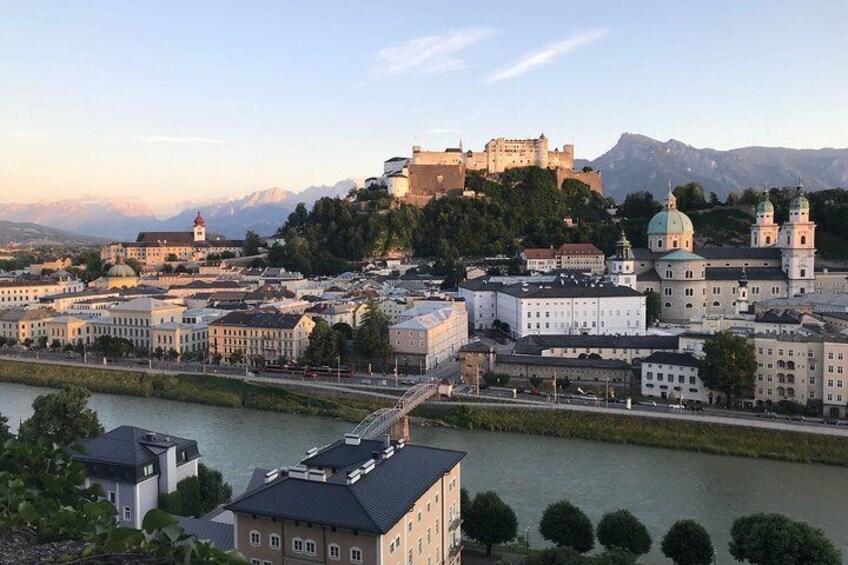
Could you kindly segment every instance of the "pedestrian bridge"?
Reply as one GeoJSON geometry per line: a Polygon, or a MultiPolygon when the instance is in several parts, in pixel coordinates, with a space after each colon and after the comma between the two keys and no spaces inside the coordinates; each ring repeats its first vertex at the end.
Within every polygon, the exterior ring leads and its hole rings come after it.
{"type": "Polygon", "coordinates": [[[370,414],[359,423],[351,433],[363,439],[374,439],[396,430],[397,432],[390,435],[399,437],[393,439],[408,439],[408,422],[407,417],[409,413],[429,399],[438,394],[438,385],[434,383],[421,383],[408,389],[400,398],[394,407],[380,409],[370,414]],[[401,428],[393,428],[397,425],[401,428]]]}

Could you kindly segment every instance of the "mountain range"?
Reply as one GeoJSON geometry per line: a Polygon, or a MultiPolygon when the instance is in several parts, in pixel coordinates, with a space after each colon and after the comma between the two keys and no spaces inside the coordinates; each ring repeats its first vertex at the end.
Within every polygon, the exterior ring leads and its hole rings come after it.
{"type": "Polygon", "coordinates": [[[363,184],[357,179],[346,179],[331,185],[313,186],[299,192],[295,192],[274,188],[250,193],[244,197],[223,201],[199,202],[164,220],[160,220],[146,204],[136,199],[103,199],[81,198],[49,202],[6,204],[0,207],[0,218],[11,221],[33,223],[65,230],[108,239],[134,240],[139,231],[189,231],[198,210],[202,212],[210,232],[232,238],[242,238],[248,229],[264,235],[270,235],[284,223],[289,213],[301,202],[309,206],[319,198],[345,195],[353,188],[363,184]]]}
{"type": "MultiPolygon", "coordinates": [[[[575,160],[575,168],[589,167],[601,171],[605,194],[621,202],[628,192],[645,189],[660,197],[666,192],[669,181],[674,186],[693,181],[700,183],[707,193],[714,192],[722,199],[731,191],[740,191],[746,187],[791,186],[801,179],[808,190],[848,187],[848,149],[792,149],[773,147],[749,147],[727,150],[694,147],[673,139],[663,142],[639,134],[625,133],[611,149],[594,160],[575,160]]],[[[209,232],[240,239],[248,229],[263,235],[271,235],[283,222],[300,201],[309,206],[319,198],[341,196],[363,183],[356,179],[346,179],[331,185],[313,186],[299,192],[274,188],[252,192],[241,198],[197,202],[170,218],[160,220],[145,203],[138,199],[121,199],[83,198],[24,204],[6,204],[0,207],[0,219],[40,224],[62,230],[111,239],[134,239],[139,231],[180,231],[189,229],[198,210],[205,216],[209,232]]]]}
{"type": "Polygon", "coordinates": [[[748,187],[763,187],[767,184],[771,187],[794,186],[800,179],[808,190],[818,190],[827,188],[848,187],[848,149],[792,149],[776,147],[747,147],[722,151],[708,148],[697,148],[674,139],[663,142],[639,134],[625,133],[611,149],[594,160],[574,160],[577,169],[587,166],[602,172],[604,193],[621,202],[628,192],[647,190],[658,196],[665,194],[669,182],[674,186],[692,181],[700,183],[707,194],[713,192],[723,199],[731,191],[738,191],[748,187]]]}
{"type": "Polygon", "coordinates": [[[102,244],[104,240],[65,231],[32,223],[23,223],[0,220],[0,246],[5,246],[16,244],[27,246],[67,246],[98,245],[102,244]]]}

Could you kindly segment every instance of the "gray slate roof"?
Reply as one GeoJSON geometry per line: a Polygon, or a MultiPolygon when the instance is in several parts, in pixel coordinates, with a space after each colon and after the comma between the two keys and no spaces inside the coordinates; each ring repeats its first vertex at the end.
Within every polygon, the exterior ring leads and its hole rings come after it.
{"type": "MultiPolygon", "coordinates": [[[[778,267],[753,267],[745,269],[745,273],[749,282],[767,280],[787,280],[786,274],[778,267]]],[[[705,269],[706,280],[739,280],[742,275],[742,267],[709,267],[705,269]]]]}
{"type": "Polygon", "coordinates": [[[85,448],[85,453],[74,452],[73,457],[76,461],[138,467],[156,461],[158,453],[164,448],[175,446],[179,449],[193,448],[196,453],[196,441],[154,432],[141,428],[130,426],[120,426],[96,438],[83,440],[79,443],[85,448]],[[153,434],[153,439],[147,438],[148,434],[153,434]]]}
{"type": "Polygon", "coordinates": [[[543,350],[554,348],[610,348],[633,349],[663,349],[674,350],[678,348],[679,338],[675,336],[629,335],[531,335],[521,338],[516,343],[512,353],[524,355],[540,355],[543,350]]]}
{"type": "MultiPolygon", "coordinates": [[[[360,460],[344,468],[324,482],[288,477],[282,477],[244,495],[225,507],[228,510],[372,533],[384,534],[406,514],[420,496],[448,471],[461,461],[465,453],[415,445],[396,449],[392,457],[377,462],[376,467],[353,484],[345,484],[346,469],[365,462],[360,460]]],[[[321,451],[320,455],[339,462],[351,461],[363,455],[365,450],[355,453],[347,450],[332,454],[339,446],[338,442],[321,451]]],[[[368,451],[366,459],[370,459],[373,443],[383,446],[381,442],[363,442],[368,451]]]]}
{"type": "Polygon", "coordinates": [[[700,362],[695,356],[690,353],[666,352],[655,352],[643,360],[643,364],[646,363],[663,364],[692,367],[700,367],[700,362]]]}
{"type": "Polygon", "coordinates": [[[299,321],[303,318],[303,314],[293,314],[263,311],[234,311],[210,323],[209,326],[233,326],[267,328],[290,329],[295,327],[299,321]]]}
{"type": "Polygon", "coordinates": [[[543,366],[554,366],[568,368],[586,368],[609,369],[627,370],[631,369],[631,365],[626,362],[621,360],[603,359],[593,359],[567,358],[544,356],[530,355],[496,354],[496,364],[526,365],[543,366]]]}
{"type": "Polygon", "coordinates": [[[234,549],[234,526],[231,524],[216,522],[201,518],[174,516],[187,533],[194,535],[199,541],[210,541],[216,548],[226,551],[234,549]]]}

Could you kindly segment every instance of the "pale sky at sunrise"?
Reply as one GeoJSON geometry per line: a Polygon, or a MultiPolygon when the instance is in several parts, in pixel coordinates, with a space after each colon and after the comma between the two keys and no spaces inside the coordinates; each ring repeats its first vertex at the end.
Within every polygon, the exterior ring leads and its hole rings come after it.
{"type": "Polygon", "coordinates": [[[177,201],[241,196],[250,191],[276,187],[295,189],[380,173],[384,158],[408,154],[413,143],[438,150],[463,140],[465,148],[478,150],[492,137],[534,137],[543,131],[555,146],[574,142],[578,157],[594,158],[611,147],[624,131],[722,149],[751,145],[798,147],[848,147],[848,1],[573,2],[319,2],[102,1],[70,2],[0,0],[0,203],[71,198],[84,195],[140,196],[156,210],[171,209],[177,201]]]}

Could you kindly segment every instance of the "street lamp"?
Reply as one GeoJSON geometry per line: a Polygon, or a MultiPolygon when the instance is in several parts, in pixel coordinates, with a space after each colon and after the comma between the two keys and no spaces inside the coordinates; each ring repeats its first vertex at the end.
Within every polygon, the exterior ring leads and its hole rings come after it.
{"type": "Polygon", "coordinates": [[[529,541],[530,528],[529,526],[525,528],[525,543],[528,549],[529,549],[530,546],[529,541]]]}

